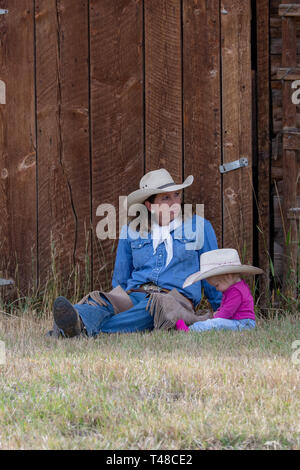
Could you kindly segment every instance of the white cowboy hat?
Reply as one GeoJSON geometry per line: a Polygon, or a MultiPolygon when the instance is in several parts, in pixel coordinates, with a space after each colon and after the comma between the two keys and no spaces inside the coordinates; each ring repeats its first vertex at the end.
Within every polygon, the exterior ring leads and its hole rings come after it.
{"type": "Polygon", "coordinates": [[[185,281],[183,285],[184,288],[198,281],[214,276],[231,273],[258,274],[264,273],[262,269],[249,265],[242,265],[238,253],[235,249],[218,249],[203,253],[200,257],[200,271],[197,272],[189,276],[185,281]]]}
{"type": "Polygon", "coordinates": [[[166,192],[170,192],[180,190],[191,185],[194,179],[192,175],[188,176],[185,181],[181,184],[176,184],[171,176],[167,170],[162,168],[157,170],[151,171],[147,173],[141,178],[140,183],[140,189],[137,190],[129,194],[127,198],[127,208],[136,203],[142,203],[152,195],[166,192]]]}

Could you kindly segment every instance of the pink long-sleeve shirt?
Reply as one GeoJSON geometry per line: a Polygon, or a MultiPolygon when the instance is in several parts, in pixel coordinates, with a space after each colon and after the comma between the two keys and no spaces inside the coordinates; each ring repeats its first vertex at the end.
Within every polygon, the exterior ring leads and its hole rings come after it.
{"type": "Polygon", "coordinates": [[[254,303],[252,295],[249,287],[243,280],[236,283],[231,286],[225,291],[223,293],[221,304],[218,310],[214,313],[214,318],[221,318],[237,320],[246,319],[251,319],[255,320],[254,303]]]}

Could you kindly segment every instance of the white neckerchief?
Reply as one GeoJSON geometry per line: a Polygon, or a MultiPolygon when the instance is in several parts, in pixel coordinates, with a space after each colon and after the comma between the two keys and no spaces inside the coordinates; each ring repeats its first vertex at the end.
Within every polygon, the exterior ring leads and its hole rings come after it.
{"type": "Polygon", "coordinates": [[[154,255],[158,246],[163,242],[164,242],[167,254],[166,267],[169,264],[173,257],[173,239],[170,233],[182,224],[181,218],[176,218],[167,225],[165,226],[161,226],[154,221],[153,220],[152,228],[153,250],[154,255]]]}

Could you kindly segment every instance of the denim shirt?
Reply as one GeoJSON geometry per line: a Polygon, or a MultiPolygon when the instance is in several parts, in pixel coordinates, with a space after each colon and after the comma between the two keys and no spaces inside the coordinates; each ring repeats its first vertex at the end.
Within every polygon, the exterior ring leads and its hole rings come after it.
{"type": "Polygon", "coordinates": [[[193,273],[200,270],[200,255],[204,252],[218,248],[216,236],[211,224],[204,218],[195,215],[171,233],[173,240],[173,257],[169,264],[165,267],[167,254],[164,242],[160,244],[154,255],[152,239],[149,232],[144,239],[139,233],[133,231],[127,226],[123,226],[120,236],[117,251],[112,282],[113,287],[119,285],[125,290],[136,288],[145,283],[152,282],[159,286],[170,290],[174,288],[191,300],[195,306],[201,301],[202,287],[214,311],[220,306],[222,294],[205,281],[199,281],[184,289],[182,286],[186,278],[193,273]]]}

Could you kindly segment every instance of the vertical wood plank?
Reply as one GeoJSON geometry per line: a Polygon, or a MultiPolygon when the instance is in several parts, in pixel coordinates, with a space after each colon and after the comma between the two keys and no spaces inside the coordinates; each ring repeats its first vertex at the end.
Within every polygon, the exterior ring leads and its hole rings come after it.
{"type": "Polygon", "coordinates": [[[194,184],[185,190],[185,202],[196,204],[204,203],[205,216],[212,224],[216,233],[220,248],[222,244],[222,208],[221,177],[219,169],[221,162],[221,127],[220,120],[221,116],[220,71],[220,43],[219,0],[206,1],[198,0],[188,0],[183,3],[184,10],[183,47],[184,121],[184,175],[193,174],[195,179],[194,184]]]}
{"type": "MultiPolygon", "coordinates": [[[[143,158],[144,141],[143,130],[143,2],[139,0],[122,0],[115,2],[108,0],[101,1],[91,0],[90,4],[91,56],[91,112],[92,134],[92,186],[93,190],[92,203],[94,235],[97,223],[100,219],[96,218],[96,210],[99,205],[105,203],[114,204],[118,216],[119,196],[126,195],[137,188],[144,169],[143,158]]],[[[100,241],[95,238],[93,243],[94,279],[94,288],[109,288],[114,261],[116,242],[108,239],[100,241]]]]}
{"type": "Polygon", "coordinates": [[[181,38],[181,0],[152,0],[145,2],[145,88],[146,110],[145,132],[146,158],[146,171],[152,170],[164,167],[170,172],[176,182],[181,182],[182,178],[182,83],[181,38]]]}
{"type": "Polygon", "coordinates": [[[16,0],[0,1],[0,8],[9,10],[8,14],[0,16],[0,78],[5,84],[6,91],[4,98],[5,104],[0,104],[0,247],[1,268],[16,279],[17,286],[25,295],[36,274],[36,175],[34,73],[34,53],[33,0],[25,0],[20,3],[16,0]]]}
{"type": "Polygon", "coordinates": [[[224,247],[232,247],[237,249],[243,262],[252,262],[253,252],[253,217],[252,168],[252,139],[251,90],[252,86],[251,77],[251,47],[250,30],[251,9],[250,0],[221,0],[221,7],[222,72],[223,162],[225,163],[237,160],[245,156],[248,160],[248,167],[243,168],[224,174],[223,179],[224,217],[223,228],[223,239],[224,247]]]}
{"type": "Polygon", "coordinates": [[[257,231],[258,241],[258,265],[264,270],[264,274],[260,278],[260,291],[262,301],[266,302],[269,289],[270,264],[269,260],[270,252],[270,193],[271,189],[270,172],[271,164],[270,107],[270,83],[269,60],[269,0],[256,0],[256,23],[257,71],[256,84],[257,122],[258,182],[257,200],[258,208],[258,224],[261,231],[257,231]]]}
{"type": "MultiPolygon", "coordinates": [[[[288,143],[288,136],[283,136],[283,159],[282,163],[283,173],[283,217],[285,246],[284,253],[285,258],[283,275],[285,294],[294,297],[297,293],[297,253],[299,241],[297,230],[297,219],[289,219],[290,209],[297,207],[297,179],[298,175],[297,160],[297,154],[295,150],[290,150],[288,143]]],[[[297,42],[296,23],[294,17],[284,17],[282,20],[282,67],[296,67],[297,61],[297,42]]],[[[282,122],[284,130],[297,128],[297,119],[296,115],[297,111],[296,105],[292,101],[292,94],[291,81],[283,81],[282,88],[282,97],[283,117],[282,122]]],[[[282,3],[288,3],[283,1],[282,3]]]]}
{"type": "Polygon", "coordinates": [[[82,0],[75,2],[71,0],[36,0],[37,117],[38,121],[38,222],[39,248],[39,268],[40,278],[43,283],[49,275],[54,255],[58,271],[66,277],[77,262],[83,271],[84,260],[86,253],[86,229],[90,223],[90,186],[89,123],[89,92],[88,47],[88,0],[82,0]]]}
{"type": "MultiPolygon", "coordinates": [[[[2,276],[5,276],[14,274],[13,269],[10,265],[11,242],[10,237],[9,210],[9,194],[8,165],[10,160],[8,159],[7,130],[7,117],[8,115],[7,104],[0,103],[0,171],[0,216],[1,220],[0,227],[0,256],[1,262],[0,267],[2,276]]],[[[9,34],[7,16],[0,16],[0,33],[1,37],[0,50],[0,78],[3,82],[6,90],[9,79],[9,67],[7,53],[7,43],[9,34]]],[[[7,9],[8,5],[8,0],[0,2],[1,8],[7,9]]],[[[7,102],[6,94],[5,96],[5,101],[7,102]]]]}

